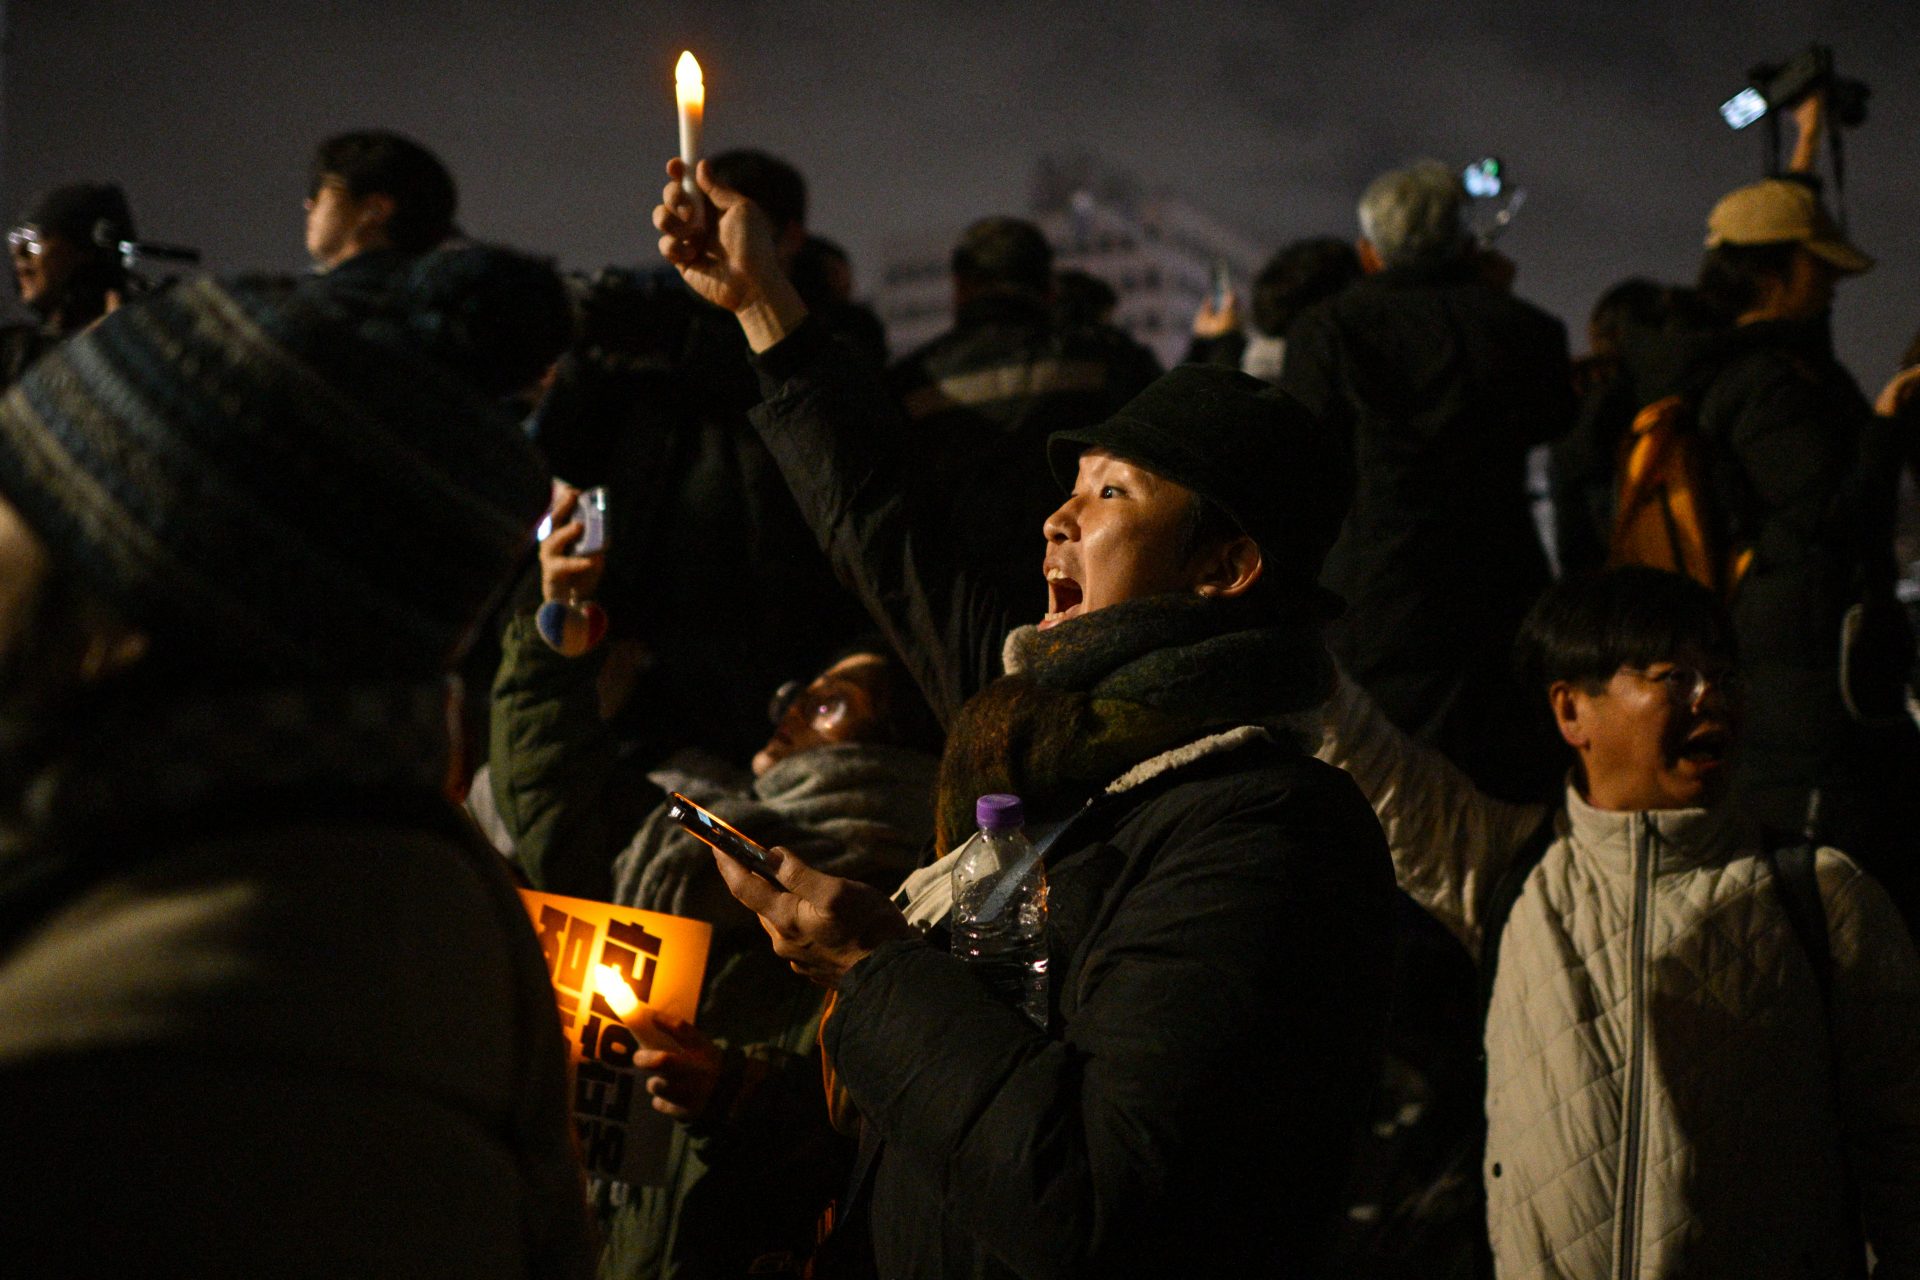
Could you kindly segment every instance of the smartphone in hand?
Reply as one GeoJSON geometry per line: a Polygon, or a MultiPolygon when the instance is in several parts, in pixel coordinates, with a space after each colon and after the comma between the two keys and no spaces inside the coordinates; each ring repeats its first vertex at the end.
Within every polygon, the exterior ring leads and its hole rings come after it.
{"type": "Polygon", "coordinates": [[[566,553],[575,557],[603,553],[607,547],[607,490],[602,486],[579,491],[576,507],[566,521],[557,522],[550,511],[537,527],[534,537],[536,544],[545,542],[557,525],[579,520],[583,527],[582,534],[566,553]]]}
{"type": "Polygon", "coordinates": [[[668,816],[691,834],[771,883],[779,884],[769,851],[712,813],[678,792],[669,793],[668,816]]]}

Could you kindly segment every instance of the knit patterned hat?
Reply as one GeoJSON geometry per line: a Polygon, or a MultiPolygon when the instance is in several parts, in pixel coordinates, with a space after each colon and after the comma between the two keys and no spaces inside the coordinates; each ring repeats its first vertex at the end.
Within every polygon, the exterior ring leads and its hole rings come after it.
{"type": "Polygon", "coordinates": [[[42,358],[0,404],[0,491],[46,544],[55,566],[107,600],[175,656],[204,654],[208,679],[228,683],[304,677],[418,678],[444,671],[463,651],[477,622],[530,546],[529,531],[547,502],[547,477],[516,422],[416,340],[424,317],[397,310],[374,313],[260,282],[197,281],[141,298],[42,358]]]}

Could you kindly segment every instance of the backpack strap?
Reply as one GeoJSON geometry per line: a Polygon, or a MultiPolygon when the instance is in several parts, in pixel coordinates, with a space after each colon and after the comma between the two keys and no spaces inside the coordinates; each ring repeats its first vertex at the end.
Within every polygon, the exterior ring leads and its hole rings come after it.
{"type": "Polygon", "coordinates": [[[1506,925],[1528,878],[1542,860],[1555,839],[1555,820],[1559,812],[1558,808],[1549,808],[1538,826],[1525,840],[1508,866],[1489,888],[1482,906],[1482,938],[1479,963],[1479,1008],[1483,1031],[1491,1003],[1501,944],[1506,925]]]}
{"type": "Polygon", "coordinates": [[[1810,840],[1777,848],[1769,847],[1763,855],[1771,875],[1773,885],[1797,942],[1811,966],[1819,988],[1824,1015],[1831,1035],[1834,970],[1827,919],[1815,873],[1815,845],[1810,840]]]}
{"type": "MultiPolygon", "coordinates": [[[[1771,875],[1771,881],[1797,942],[1811,966],[1819,990],[1830,1064],[1837,1057],[1833,1021],[1834,966],[1828,922],[1816,875],[1817,841],[1808,839],[1793,844],[1767,847],[1763,855],[1771,875]]],[[[1859,1240],[1851,1255],[1849,1276],[1865,1277],[1866,1244],[1860,1218],[1861,1198],[1858,1179],[1850,1160],[1845,1160],[1843,1196],[1849,1223],[1854,1225],[1859,1240]]],[[[1836,1124],[1840,1116],[1837,1073],[1833,1081],[1836,1124]]]]}

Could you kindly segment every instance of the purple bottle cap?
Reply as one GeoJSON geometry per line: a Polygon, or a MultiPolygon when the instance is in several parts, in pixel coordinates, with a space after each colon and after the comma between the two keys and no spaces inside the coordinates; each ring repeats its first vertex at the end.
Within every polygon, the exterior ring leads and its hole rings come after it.
{"type": "Polygon", "coordinates": [[[981,795],[976,802],[976,820],[979,827],[989,831],[1005,831],[1018,829],[1024,826],[1024,818],[1022,802],[1018,796],[1003,793],[981,795]]]}

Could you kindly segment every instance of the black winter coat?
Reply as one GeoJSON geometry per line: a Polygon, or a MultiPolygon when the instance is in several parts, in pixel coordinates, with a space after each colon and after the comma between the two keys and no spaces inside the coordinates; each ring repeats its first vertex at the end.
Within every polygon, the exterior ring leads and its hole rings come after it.
{"type": "Polygon", "coordinates": [[[1853,851],[1913,911],[1911,840],[1920,819],[1920,740],[1909,723],[1871,730],[1851,720],[1840,696],[1841,617],[1871,581],[1890,589],[1897,442],[1890,423],[1877,419],[1849,373],[1836,361],[1825,321],[1752,323],[1699,340],[1678,386],[1697,396],[1699,428],[1713,447],[1715,496],[1732,545],[1754,553],[1730,603],[1745,689],[1745,719],[1735,792],[1749,815],[1783,835],[1800,831],[1812,789],[1822,790],[1826,838],[1853,851]]]}
{"type": "MultiPolygon", "coordinates": [[[[1389,954],[1391,874],[1378,826],[1351,781],[1287,744],[1264,741],[1168,766],[1141,786],[1096,800],[1049,850],[1052,1028],[1044,1033],[990,995],[959,960],[923,941],[885,945],[846,976],[823,1042],[862,1117],[873,1255],[884,1277],[1305,1274],[1336,1209],[1348,1147],[1376,1076],[1389,954]]],[[[883,391],[805,327],[760,359],[769,399],[753,417],[842,578],[861,595],[948,724],[971,693],[998,675],[1007,613],[988,589],[947,565],[944,538],[916,517],[885,448],[891,410],[883,391]]]]}
{"type": "Polygon", "coordinates": [[[1482,787],[1504,795],[1543,780],[1532,738],[1515,727],[1528,722],[1506,677],[1513,634],[1550,575],[1524,492],[1527,451],[1569,428],[1575,408],[1564,326],[1542,311],[1482,282],[1468,263],[1440,269],[1396,267],[1366,278],[1300,317],[1289,331],[1283,386],[1350,445],[1357,478],[1355,500],[1340,538],[1327,561],[1322,582],[1348,600],[1348,611],[1328,637],[1341,664],[1402,730],[1437,747],[1467,769],[1482,787]]]}
{"type": "Polygon", "coordinates": [[[565,1048],[539,943],[503,865],[438,793],[446,772],[445,691],[438,681],[410,689],[347,685],[144,699],[68,720],[70,739],[27,786],[0,766],[0,1199],[0,1252],[8,1276],[441,1277],[499,1280],[590,1276],[593,1256],[568,1105],[565,1048]]]}

